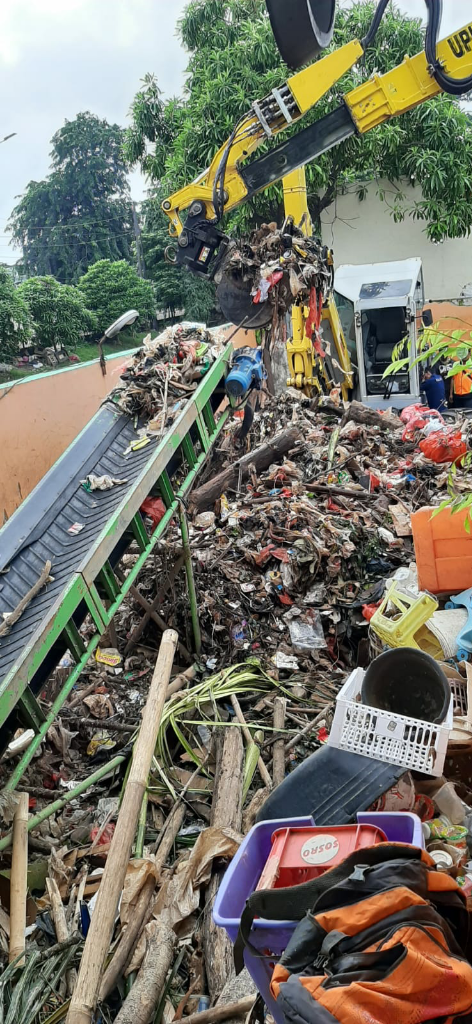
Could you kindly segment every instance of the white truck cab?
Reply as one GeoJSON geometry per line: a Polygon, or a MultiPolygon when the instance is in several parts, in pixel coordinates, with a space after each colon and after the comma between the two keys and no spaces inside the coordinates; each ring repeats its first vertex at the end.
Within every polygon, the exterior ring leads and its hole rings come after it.
{"type": "Polygon", "coordinates": [[[419,376],[418,367],[410,368],[396,375],[383,379],[384,372],[392,361],[393,348],[404,339],[409,340],[409,348],[405,347],[404,356],[410,353],[413,361],[417,351],[418,330],[421,326],[421,316],[424,305],[424,290],[422,264],[420,257],[405,260],[373,264],[340,266],[335,273],[335,299],[347,344],[357,377],[355,397],[371,408],[379,409],[391,406],[402,408],[420,399],[419,376]]]}

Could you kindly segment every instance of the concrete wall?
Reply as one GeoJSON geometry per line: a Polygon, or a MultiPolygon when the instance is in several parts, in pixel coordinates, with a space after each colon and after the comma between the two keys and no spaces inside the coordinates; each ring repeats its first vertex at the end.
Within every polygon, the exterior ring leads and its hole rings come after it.
{"type": "MultiPolygon", "coordinates": [[[[334,248],[336,266],[348,263],[359,264],[401,259],[420,256],[423,261],[426,301],[441,299],[458,299],[466,286],[472,284],[472,239],[449,240],[437,245],[428,241],[425,232],[425,223],[408,218],[396,225],[389,209],[395,192],[389,182],[381,182],[369,187],[367,198],[361,203],[353,193],[342,196],[322,214],[322,230],[324,242],[334,248]],[[380,201],[377,194],[378,189],[385,189],[386,202],[380,201]]],[[[407,198],[407,206],[422,195],[416,190],[407,186],[403,188],[407,198]]]]}
{"type": "MultiPolygon", "coordinates": [[[[103,377],[98,360],[35,376],[0,386],[0,526],[6,516],[10,516],[95,414],[108,393],[118,384],[121,369],[131,356],[131,352],[107,358],[107,375],[103,377]]],[[[234,346],[255,345],[254,332],[239,331],[232,340],[234,346]]]]}

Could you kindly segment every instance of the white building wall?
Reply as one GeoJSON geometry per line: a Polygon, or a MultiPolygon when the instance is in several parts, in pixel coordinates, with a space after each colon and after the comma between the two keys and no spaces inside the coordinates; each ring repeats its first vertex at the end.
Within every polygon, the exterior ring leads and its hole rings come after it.
{"type": "MultiPolygon", "coordinates": [[[[342,195],[322,214],[322,227],[323,241],[334,249],[336,266],[347,263],[360,264],[400,259],[419,256],[423,261],[426,301],[445,299],[457,300],[468,285],[471,295],[472,277],[472,238],[449,240],[440,244],[433,244],[426,238],[424,222],[406,218],[402,223],[396,224],[390,212],[388,200],[393,194],[392,185],[386,181],[370,185],[367,198],[361,203],[355,194],[342,195]],[[387,201],[383,202],[377,197],[378,188],[385,190],[387,201]]],[[[418,196],[418,192],[406,185],[402,190],[412,202],[418,196]]]]}

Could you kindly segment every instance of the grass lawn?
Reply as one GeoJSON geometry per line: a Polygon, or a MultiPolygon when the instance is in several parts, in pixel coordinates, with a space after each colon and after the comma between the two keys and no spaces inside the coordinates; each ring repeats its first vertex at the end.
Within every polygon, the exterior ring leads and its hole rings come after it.
{"type": "MultiPolygon", "coordinates": [[[[116,356],[123,352],[134,348],[138,349],[149,331],[142,332],[122,332],[116,341],[104,343],[103,348],[105,356],[116,356]]],[[[32,366],[28,366],[24,369],[14,368],[7,374],[0,373],[0,384],[25,378],[46,372],[51,368],[45,366],[35,371],[32,366]]],[[[82,363],[98,358],[98,345],[94,343],[84,343],[76,346],[73,351],[79,358],[82,363]]],[[[72,364],[65,362],[56,368],[64,368],[72,364]]]]}

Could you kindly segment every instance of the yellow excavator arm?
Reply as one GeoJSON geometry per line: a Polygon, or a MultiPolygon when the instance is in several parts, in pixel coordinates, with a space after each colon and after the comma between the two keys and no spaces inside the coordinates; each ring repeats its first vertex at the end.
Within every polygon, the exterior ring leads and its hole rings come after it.
{"type": "MultiPolygon", "coordinates": [[[[429,15],[425,50],[383,75],[377,74],[344,95],[342,105],[254,159],[250,159],[258,148],[301,120],[360,60],[373,39],[389,1],[380,0],[370,30],[363,41],[354,40],[294,74],[262,100],[253,103],[251,110],[243,116],[208,168],[197,179],[161,203],[170,221],[169,234],[176,240],[168,251],[168,259],[197,273],[220,281],[230,239],[218,227],[222,217],[267,187],[283,179],[286,213],[308,238],[313,233],[306,195],[305,165],[351,136],[361,135],[445,91],[458,95],[472,89],[472,23],[438,43],[442,0],[425,0],[429,15]]],[[[285,61],[295,67],[316,55],[331,41],[336,0],[266,0],[278,46],[285,61]]],[[[291,385],[307,391],[319,386],[323,376],[329,387],[326,363],[316,354],[305,330],[308,309],[295,301],[292,307],[292,337],[287,346],[291,385]]],[[[344,398],[352,387],[351,363],[334,301],[330,295],[324,305],[322,319],[327,321],[335,346],[338,365],[343,375],[341,387],[344,398]]],[[[247,316],[237,324],[252,326],[256,321],[247,316]]],[[[225,313],[224,288],[219,291],[220,305],[225,313]]],[[[230,306],[226,310],[228,317],[234,319],[230,306]]],[[[327,253],[327,262],[332,264],[332,254],[327,253]]]]}
{"type": "MultiPolygon", "coordinates": [[[[162,207],[170,220],[170,234],[180,241],[179,263],[188,263],[192,269],[206,272],[211,256],[193,246],[191,234],[194,224],[184,225],[181,215],[189,209],[191,222],[201,222],[202,217],[213,224],[249,198],[352,135],[363,134],[391,118],[401,115],[442,92],[441,87],[433,76],[425,52],[406,58],[400,65],[383,75],[376,75],[346,94],[342,106],[257,160],[250,162],[249,158],[258,147],[301,119],[364,55],[362,42],[354,40],[289,78],[286,83],[263,100],[253,104],[253,108],[237,125],[232,135],[216,154],[209,168],[194,181],[164,201],[162,207]]],[[[437,48],[437,58],[452,80],[461,80],[472,75],[472,23],[440,42],[437,48]]]]}

